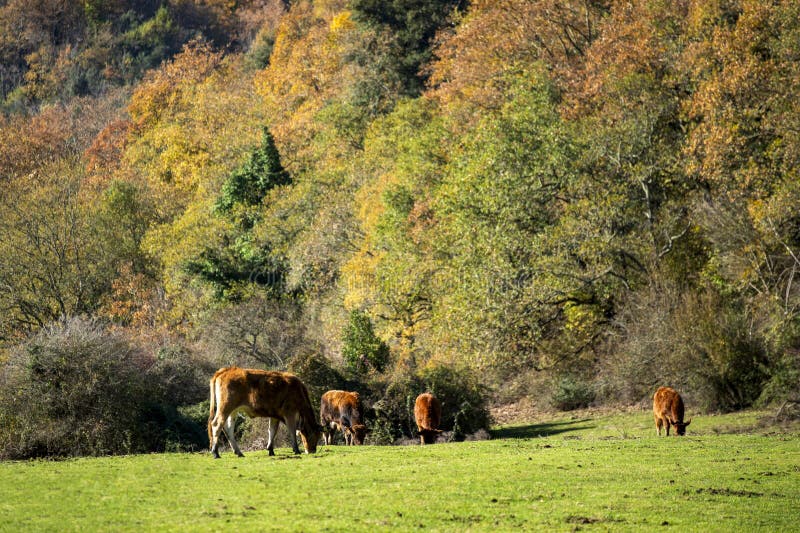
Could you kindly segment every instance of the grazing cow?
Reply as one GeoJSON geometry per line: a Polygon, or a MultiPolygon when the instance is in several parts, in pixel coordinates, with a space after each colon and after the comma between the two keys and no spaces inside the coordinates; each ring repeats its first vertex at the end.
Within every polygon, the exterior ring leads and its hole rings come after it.
{"type": "Polygon", "coordinates": [[[234,428],[237,414],[241,412],[250,417],[269,417],[267,447],[270,456],[274,455],[275,436],[280,422],[284,422],[287,426],[294,454],[300,454],[296,437],[296,429],[300,434],[306,453],[315,453],[322,429],[317,425],[307,389],[299,378],[289,373],[229,367],[219,369],[210,380],[210,412],[208,427],[211,452],[215,458],[219,458],[219,442],[220,430],[224,431],[236,455],[243,456],[234,436],[234,428]]]}
{"type": "Polygon", "coordinates": [[[677,435],[681,436],[685,434],[686,427],[691,423],[691,419],[684,423],[684,405],[681,396],[673,389],[669,387],[660,387],[656,392],[653,398],[653,409],[655,422],[657,429],[657,435],[661,435],[662,426],[666,425],[666,435],[669,436],[671,426],[675,427],[677,435]]]}
{"type": "Polygon", "coordinates": [[[362,415],[363,409],[358,393],[338,390],[331,390],[322,395],[320,409],[320,423],[324,430],[326,444],[332,444],[337,429],[343,431],[346,445],[363,445],[367,430],[363,422],[362,415]]]}
{"type": "Polygon", "coordinates": [[[422,393],[416,398],[414,410],[415,419],[420,437],[420,441],[422,445],[435,443],[438,436],[442,431],[438,429],[441,421],[441,404],[437,398],[430,393],[422,393]]]}

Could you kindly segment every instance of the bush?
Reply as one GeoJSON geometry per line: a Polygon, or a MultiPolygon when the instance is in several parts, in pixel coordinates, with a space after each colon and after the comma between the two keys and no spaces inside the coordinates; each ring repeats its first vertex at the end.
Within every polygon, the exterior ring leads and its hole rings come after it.
{"type": "Polygon", "coordinates": [[[590,384],[574,376],[564,376],[559,379],[551,396],[551,405],[555,408],[564,411],[568,411],[587,407],[595,400],[595,392],[590,384]]]}
{"type": "Polygon", "coordinates": [[[319,406],[319,402],[323,394],[329,390],[335,390],[348,389],[348,382],[341,373],[331,366],[330,362],[323,356],[312,352],[304,353],[306,354],[296,356],[290,363],[288,367],[288,371],[296,375],[301,379],[308,389],[315,409],[319,406]]]}
{"type": "Polygon", "coordinates": [[[344,330],[342,354],[348,369],[356,375],[363,375],[371,368],[381,373],[389,362],[389,348],[383,341],[376,336],[370,318],[363,312],[354,309],[350,314],[349,321],[344,330]]]}
{"type": "Polygon", "coordinates": [[[487,407],[487,392],[476,374],[470,370],[438,365],[426,368],[416,373],[402,371],[384,380],[380,380],[373,385],[377,400],[374,404],[375,419],[371,427],[370,442],[377,444],[388,444],[399,438],[416,436],[417,430],[413,412],[415,399],[420,393],[428,391],[434,394],[442,404],[442,418],[440,430],[452,430],[452,440],[463,440],[467,435],[489,427],[490,419],[487,407]]]}
{"type": "Polygon", "coordinates": [[[767,370],[769,364],[765,348],[759,339],[752,335],[748,317],[735,298],[721,294],[711,289],[686,291],[673,284],[662,284],[632,298],[619,318],[621,327],[626,337],[604,361],[601,376],[606,386],[621,400],[632,402],[648,401],[660,385],[671,384],[693,400],[694,407],[702,410],[729,411],[749,407],[760,397],[769,377],[767,370]]]}
{"type": "Polygon", "coordinates": [[[490,424],[490,417],[487,406],[487,391],[478,375],[468,369],[445,366],[433,366],[423,370],[420,374],[426,390],[434,394],[442,404],[442,416],[441,429],[452,429],[453,433],[452,440],[462,440],[468,435],[482,429],[488,429],[490,424]]]}
{"type": "Polygon", "coordinates": [[[73,319],[47,328],[13,350],[0,375],[0,417],[4,430],[0,436],[0,458],[121,454],[180,448],[189,449],[204,447],[205,422],[201,427],[177,411],[177,400],[195,397],[199,385],[174,367],[168,372],[121,333],[109,331],[96,323],[82,319],[73,319]]]}
{"type": "Polygon", "coordinates": [[[391,444],[400,437],[412,437],[416,430],[413,412],[414,402],[417,395],[424,391],[424,385],[418,377],[411,373],[403,371],[399,371],[394,375],[379,379],[371,384],[372,393],[374,418],[368,440],[372,444],[391,444]]]}

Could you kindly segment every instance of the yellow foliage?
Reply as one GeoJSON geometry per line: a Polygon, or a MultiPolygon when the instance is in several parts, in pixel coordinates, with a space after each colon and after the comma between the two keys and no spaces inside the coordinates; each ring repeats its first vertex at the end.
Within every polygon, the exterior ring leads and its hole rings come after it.
{"type": "Polygon", "coordinates": [[[344,11],[334,16],[330,24],[330,29],[333,34],[335,34],[341,31],[346,31],[350,30],[354,28],[354,23],[352,20],[350,11],[344,11]]]}

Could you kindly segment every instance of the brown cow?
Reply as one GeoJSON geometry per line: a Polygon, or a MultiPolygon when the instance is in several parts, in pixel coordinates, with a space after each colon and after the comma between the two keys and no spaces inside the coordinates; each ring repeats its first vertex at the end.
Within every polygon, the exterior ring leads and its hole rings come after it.
{"type": "Polygon", "coordinates": [[[228,367],[219,369],[210,380],[210,414],[208,424],[208,429],[211,451],[215,458],[219,458],[219,442],[220,430],[224,431],[236,455],[243,457],[234,436],[234,428],[237,414],[241,412],[250,417],[269,417],[267,447],[270,456],[274,455],[275,434],[281,421],[286,424],[294,453],[300,454],[295,431],[299,431],[306,453],[314,453],[322,431],[316,423],[308,392],[305,386],[299,378],[290,373],[228,367]]]}
{"type": "Polygon", "coordinates": [[[666,435],[669,436],[671,426],[675,427],[677,435],[681,436],[685,434],[686,427],[691,423],[691,419],[684,423],[684,405],[681,396],[673,389],[669,387],[660,387],[656,392],[653,398],[653,409],[655,422],[657,429],[657,435],[661,435],[662,426],[666,424],[666,435]]]}
{"type": "Polygon", "coordinates": [[[416,398],[414,410],[415,419],[420,437],[420,441],[422,445],[435,443],[438,436],[442,431],[438,429],[441,421],[441,404],[437,398],[431,393],[422,393],[416,398]]]}
{"type": "Polygon", "coordinates": [[[362,415],[363,409],[358,393],[338,390],[331,390],[322,395],[320,410],[320,423],[324,430],[326,444],[332,444],[337,429],[343,431],[346,445],[363,445],[367,430],[363,422],[362,415]]]}

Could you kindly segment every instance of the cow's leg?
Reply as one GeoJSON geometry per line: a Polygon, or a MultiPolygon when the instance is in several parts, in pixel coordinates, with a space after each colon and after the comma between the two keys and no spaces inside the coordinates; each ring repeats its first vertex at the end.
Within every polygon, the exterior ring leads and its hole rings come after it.
{"type": "Polygon", "coordinates": [[[668,418],[665,422],[666,433],[666,437],[670,435],[670,430],[671,424],[669,419],[668,418]]]}
{"type": "Polygon", "coordinates": [[[238,457],[242,457],[244,456],[239,447],[234,434],[236,420],[237,414],[232,412],[227,418],[224,427],[225,433],[230,443],[233,450],[238,457]]]}
{"type": "Polygon", "coordinates": [[[298,446],[296,432],[298,414],[295,414],[287,416],[285,421],[289,435],[291,445],[294,453],[299,454],[301,453],[298,446]]]}
{"type": "Polygon", "coordinates": [[[275,418],[268,418],[268,439],[267,448],[269,456],[274,456],[274,446],[276,438],[277,432],[280,422],[280,420],[275,418]]]}
{"type": "Polygon", "coordinates": [[[220,458],[218,449],[219,443],[219,433],[221,430],[221,424],[217,423],[216,418],[212,422],[212,427],[211,452],[214,458],[220,458]]]}
{"type": "Polygon", "coordinates": [[[212,442],[211,443],[211,452],[214,458],[219,458],[219,440],[220,434],[223,430],[224,426],[225,418],[224,414],[218,409],[211,423],[212,442]]]}
{"type": "Polygon", "coordinates": [[[657,429],[657,436],[661,436],[661,432],[663,424],[663,423],[662,419],[658,417],[653,417],[655,418],[655,422],[657,429]]]}

